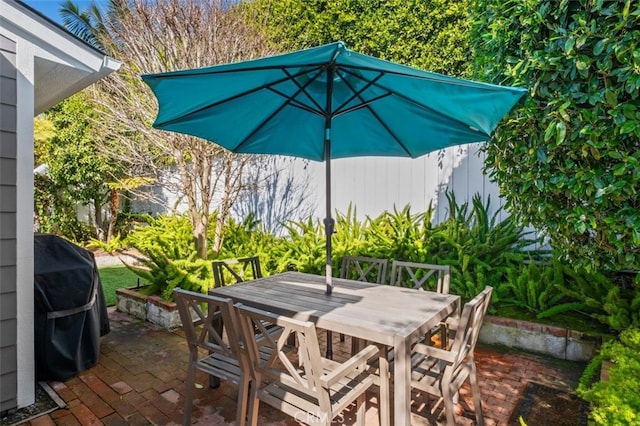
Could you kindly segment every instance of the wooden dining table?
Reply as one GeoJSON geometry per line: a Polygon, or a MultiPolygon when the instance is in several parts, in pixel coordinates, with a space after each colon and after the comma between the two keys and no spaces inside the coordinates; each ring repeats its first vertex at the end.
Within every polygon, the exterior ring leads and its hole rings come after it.
{"type": "MultiPolygon", "coordinates": [[[[287,272],[229,286],[211,289],[208,293],[231,298],[235,302],[262,309],[281,315],[314,322],[317,327],[371,342],[394,349],[393,388],[394,407],[393,425],[411,425],[411,346],[442,320],[460,309],[459,296],[385,285],[373,284],[350,280],[333,278],[333,293],[327,296],[324,276],[295,272],[287,272]]],[[[389,424],[391,415],[388,405],[381,401],[389,401],[389,380],[381,380],[389,370],[386,351],[382,351],[379,361],[381,378],[380,383],[380,415],[383,426],[389,424]]]]}

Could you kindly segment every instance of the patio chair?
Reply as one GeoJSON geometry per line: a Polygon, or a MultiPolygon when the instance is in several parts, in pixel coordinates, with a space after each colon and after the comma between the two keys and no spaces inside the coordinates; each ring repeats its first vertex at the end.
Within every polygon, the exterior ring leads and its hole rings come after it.
{"type": "MultiPolygon", "coordinates": [[[[424,263],[409,262],[394,260],[392,266],[390,285],[413,288],[413,289],[434,291],[439,293],[448,294],[450,286],[450,266],[424,263]]],[[[425,335],[425,340],[430,341],[433,335],[440,334],[440,343],[443,348],[447,345],[447,331],[446,324],[442,323],[425,335]]]]}
{"type": "Polygon", "coordinates": [[[214,280],[214,287],[216,288],[235,283],[242,282],[248,279],[255,279],[263,277],[258,256],[248,257],[235,259],[217,260],[213,261],[212,265],[214,280]]]}
{"type": "Polygon", "coordinates": [[[392,266],[390,285],[407,287],[426,290],[435,291],[439,293],[448,294],[450,287],[450,265],[441,265],[422,263],[409,262],[394,260],[392,266]]]}
{"type": "MultiPolygon", "coordinates": [[[[351,279],[359,281],[380,284],[386,283],[387,274],[388,259],[358,256],[353,256],[345,255],[342,259],[340,274],[340,278],[351,279]]],[[[351,353],[356,354],[359,343],[358,340],[353,339],[351,353]]],[[[331,332],[328,332],[327,339],[328,345],[332,340],[331,332]]],[[[340,334],[340,341],[345,342],[345,334],[340,334]]]]}
{"type": "Polygon", "coordinates": [[[368,257],[354,256],[345,255],[342,259],[340,274],[340,278],[352,279],[359,281],[379,284],[383,284],[386,280],[388,260],[384,259],[368,257]]]}
{"type": "Polygon", "coordinates": [[[244,339],[245,349],[250,361],[252,378],[249,401],[249,410],[248,423],[253,426],[257,425],[260,402],[264,402],[304,423],[330,425],[332,420],[340,415],[343,410],[356,401],[357,424],[364,425],[365,405],[365,392],[374,384],[374,376],[367,370],[367,361],[378,355],[378,347],[370,345],[343,363],[339,363],[322,357],[314,324],[278,315],[243,305],[236,305],[244,339]],[[263,341],[269,341],[272,348],[272,355],[266,362],[260,359],[254,333],[255,328],[261,329],[263,341]],[[288,354],[283,350],[290,335],[295,335],[299,347],[297,360],[289,358],[288,354]],[[264,321],[275,323],[284,328],[284,333],[274,340],[262,325],[264,321]]]}
{"type": "MultiPolygon", "coordinates": [[[[263,277],[258,255],[244,258],[220,260],[213,261],[212,266],[214,278],[214,286],[217,288],[246,281],[248,279],[255,279],[263,277]],[[230,277],[232,279],[226,279],[230,277]]],[[[269,323],[268,328],[272,334],[278,334],[282,332],[282,328],[269,323]]],[[[291,339],[289,343],[295,346],[295,340],[291,339]]]]}
{"type": "Polygon", "coordinates": [[[454,403],[457,399],[459,390],[465,381],[470,380],[477,425],[484,425],[481,402],[481,398],[474,359],[474,351],[482,324],[491,299],[492,287],[487,286],[482,292],[465,305],[459,318],[451,320],[454,337],[449,348],[442,349],[421,343],[417,343],[412,349],[412,366],[411,387],[443,399],[448,426],[456,424],[455,419],[454,403]]]}
{"type": "Polygon", "coordinates": [[[191,425],[191,418],[193,391],[195,384],[195,371],[199,370],[217,378],[230,381],[239,385],[236,424],[241,425],[246,424],[247,404],[247,397],[250,378],[248,361],[240,351],[236,312],[231,299],[202,294],[175,288],[174,294],[183,328],[189,349],[189,361],[185,386],[185,396],[183,418],[183,425],[191,425]],[[221,317],[226,327],[227,340],[223,340],[221,327],[215,323],[221,317]],[[202,356],[200,350],[205,350],[209,355],[202,356]]]}

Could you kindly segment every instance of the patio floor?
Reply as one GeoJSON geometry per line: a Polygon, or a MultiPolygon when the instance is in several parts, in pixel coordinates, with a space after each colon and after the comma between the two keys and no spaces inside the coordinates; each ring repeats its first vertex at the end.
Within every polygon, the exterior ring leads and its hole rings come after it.
{"type": "MultiPolygon", "coordinates": [[[[35,419],[28,423],[33,426],[52,425],[159,425],[180,424],[183,404],[184,383],[187,360],[187,347],[181,331],[167,332],[149,323],[142,322],[109,308],[111,332],[102,338],[100,362],[67,382],[55,382],[49,383],[68,405],[68,409],[61,409],[35,419]]],[[[526,382],[533,381],[564,390],[574,390],[584,365],[518,352],[483,346],[476,348],[476,354],[486,425],[507,425],[526,382]]],[[[235,385],[223,382],[218,389],[210,389],[205,385],[208,379],[202,373],[197,380],[204,386],[194,391],[193,423],[203,425],[228,425],[234,423],[237,389],[235,385]]],[[[259,425],[298,425],[292,418],[261,403],[259,425]]],[[[412,425],[430,424],[425,414],[428,410],[424,397],[414,392],[412,407],[412,425]]],[[[468,387],[463,388],[458,420],[462,424],[473,424],[473,415],[469,408],[472,403],[468,387]]],[[[367,425],[378,425],[376,392],[371,392],[367,406],[367,425]]],[[[350,343],[340,345],[335,337],[334,358],[339,359],[350,343]]],[[[352,420],[347,416],[347,425],[352,420]]]]}

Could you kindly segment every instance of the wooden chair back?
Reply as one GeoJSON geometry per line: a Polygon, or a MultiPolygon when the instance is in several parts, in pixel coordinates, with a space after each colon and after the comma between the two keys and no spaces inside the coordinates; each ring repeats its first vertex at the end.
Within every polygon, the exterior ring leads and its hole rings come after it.
{"type": "Polygon", "coordinates": [[[456,327],[455,336],[451,344],[451,352],[455,354],[455,360],[453,363],[453,370],[467,358],[473,354],[478,338],[479,334],[486,312],[491,300],[492,291],[492,287],[486,286],[484,290],[464,305],[457,328],[456,327]]]}
{"type": "Polygon", "coordinates": [[[227,380],[237,384],[239,395],[237,405],[236,424],[242,426],[246,425],[247,403],[250,377],[249,372],[250,368],[248,360],[241,350],[239,339],[237,318],[235,308],[231,299],[197,293],[179,289],[174,289],[174,295],[189,349],[189,360],[185,384],[183,425],[190,425],[196,369],[202,371],[210,375],[210,383],[217,384],[219,379],[227,380]],[[223,326],[227,337],[223,340],[223,326]]]}
{"type": "Polygon", "coordinates": [[[353,256],[345,255],[342,259],[340,274],[340,278],[352,279],[354,280],[379,284],[385,283],[387,278],[387,272],[388,260],[384,259],[358,256],[353,256]]]}
{"type": "MultiPolygon", "coordinates": [[[[355,402],[356,419],[359,426],[364,426],[366,405],[365,400],[365,392],[375,383],[375,377],[368,367],[368,362],[379,355],[379,349],[374,345],[369,345],[353,356],[342,363],[330,360],[321,356],[315,325],[311,322],[302,321],[277,315],[246,306],[237,305],[238,315],[244,340],[244,346],[251,361],[252,380],[249,407],[249,425],[257,425],[259,402],[265,402],[277,409],[309,424],[321,424],[329,426],[340,413],[355,402]],[[284,330],[279,336],[270,335],[264,323],[272,323],[284,330]],[[298,344],[297,356],[288,350],[287,343],[293,335],[298,344]],[[259,355],[268,354],[267,358],[259,355]]],[[[381,402],[381,407],[388,412],[388,398],[381,402]]]]}
{"type": "Polygon", "coordinates": [[[212,267],[214,279],[214,287],[216,288],[252,279],[260,278],[263,276],[258,256],[249,257],[234,259],[218,260],[212,261],[212,267]]]}
{"type": "Polygon", "coordinates": [[[400,261],[394,260],[392,266],[390,285],[433,291],[445,294],[449,294],[450,284],[450,265],[441,265],[422,263],[400,261]]]}
{"type": "MultiPolygon", "coordinates": [[[[203,349],[210,354],[217,354],[240,361],[240,351],[237,319],[232,299],[197,293],[179,289],[174,289],[174,296],[190,352],[197,355],[199,349],[203,349]],[[225,326],[227,339],[223,339],[223,334],[220,319],[225,326]]],[[[234,380],[234,377],[220,377],[224,379],[234,380]]]]}
{"type": "MultiPolygon", "coordinates": [[[[315,326],[312,322],[306,322],[281,316],[251,307],[242,305],[237,305],[238,314],[241,330],[244,337],[244,348],[251,363],[252,377],[258,390],[263,382],[280,382],[302,394],[310,396],[312,400],[317,400],[321,411],[330,412],[331,404],[328,393],[323,391],[321,379],[323,372],[322,359],[315,326]],[[295,336],[298,346],[298,360],[291,360],[291,352],[288,343],[291,335],[295,336]],[[264,324],[275,324],[283,328],[283,332],[275,337],[269,333],[269,328],[264,324]],[[267,360],[260,356],[260,350],[264,351],[267,347],[272,351],[267,360]]],[[[312,413],[319,408],[299,400],[305,406],[300,408],[312,413]]],[[[294,416],[295,412],[287,413],[294,416]]]]}

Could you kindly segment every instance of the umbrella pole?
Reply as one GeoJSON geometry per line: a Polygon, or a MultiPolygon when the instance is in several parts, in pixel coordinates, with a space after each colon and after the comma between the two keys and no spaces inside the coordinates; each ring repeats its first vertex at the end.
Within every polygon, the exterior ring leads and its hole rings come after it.
{"type": "Polygon", "coordinates": [[[332,248],[331,241],[335,222],[332,217],[331,204],[331,137],[332,115],[332,97],[333,89],[334,67],[331,66],[327,68],[326,108],[325,117],[324,152],[324,158],[326,170],[326,216],[324,220],[326,239],[326,294],[331,296],[332,292],[332,248]]]}
{"type": "Polygon", "coordinates": [[[324,222],[326,241],[326,269],[325,273],[326,287],[326,295],[332,295],[332,289],[332,235],[334,231],[335,220],[331,216],[331,172],[330,159],[325,159],[326,173],[326,215],[324,222]]]}
{"type": "MultiPolygon", "coordinates": [[[[325,277],[326,283],[326,294],[330,296],[332,293],[332,244],[331,244],[335,221],[331,216],[331,172],[330,151],[330,140],[328,137],[325,141],[326,191],[326,205],[327,211],[324,223],[326,238],[326,273],[325,277]]],[[[326,357],[331,360],[333,353],[332,348],[332,332],[327,329],[327,338],[326,357]]],[[[327,134],[329,134],[330,129],[327,129],[327,134]]]]}
{"type": "MultiPolygon", "coordinates": [[[[326,240],[326,269],[325,273],[326,287],[326,294],[330,296],[332,293],[332,235],[334,231],[335,220],[332,218],[331,203],[331,130],[332,98],[334,71],[334,67],[328,67],[327,72],[327,92],[325,118],[324,152],[324,156],[326,176],[326,216],[324,221],[326,240]]],[[[332,348],[332,333],[329,329],[327,332],[327,340],[326,357],[331,360],[333,353],[332,348]]]]}

